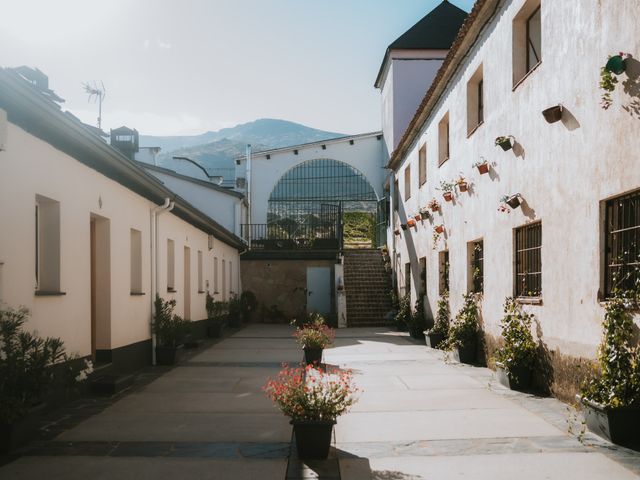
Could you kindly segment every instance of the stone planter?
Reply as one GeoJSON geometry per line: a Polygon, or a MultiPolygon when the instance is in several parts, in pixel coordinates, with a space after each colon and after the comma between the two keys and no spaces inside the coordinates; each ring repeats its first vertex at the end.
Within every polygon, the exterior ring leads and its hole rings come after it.
{"type": "Polygon", "coordinates": [[[424,333],[421,328],[410,328],[410,336],[415,339],[424,339],[424,333]]]}
{"type": "Polygon", "coordinates": [[[503,363],[497,362],[496,365],[496,375],[499,382],[504,386],[513,390],[521,391],[530,389],[532,378],[532,368],[524,367],[515,368],[510,374],[505,371],[503,363]]]}
{"type": "Polygon", "coordinates": [[[306,365],[320,364],[322,358],[323,348],[310,348],[304,347],[304,353],[305,361],[306,365]]]}
{"type": "Polygon", "coordinates": [[[292,424],[296,440],[296,445],[298,457],[302,459],[327,459],[330,448],[333,428],[335,424],[335,420],[324,421],[320,420],[314,421],[310,420],[306,421],[302,421],[292,420],[290,423],[292,424]]]}
{"type": "Polygon", "coordinates": [[[424,333],[426,345],[431,348],[437,349],[444,342],[445,338],[443,334],[439,333],[429,333],[428,334],[426,330],[424,333]]]}
{"type": "Polygon", "coordinates": [[[640,438],[638,430],[640,423],[640,407],[626,407],[613,409],[608,408],[579,396],[576,397],[584,408],[583,412],[588,429],[592,432],[616,444],[625,445],[638,445],[640,438]]]}
{"type": "Polygon", "coordinates": [[[178,347],[174,347],[156,346],[156,364],[169,366],[174,365],[177,361],[179,357],[178,352],[178,347]]]}
{"type": "Polygon", "coordinates": [[[476,356],[476,347],[477,339],[475,339],[468,344],[452,349],[452,355],[453,359],[461,363],[471,364],[475,362],[476,356]]]}

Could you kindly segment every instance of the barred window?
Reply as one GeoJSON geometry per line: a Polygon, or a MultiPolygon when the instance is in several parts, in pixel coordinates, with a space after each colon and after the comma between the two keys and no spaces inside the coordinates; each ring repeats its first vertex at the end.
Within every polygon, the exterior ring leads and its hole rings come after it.
{"type": "Polygon", "coordinates": [[[474,293],[482,293],[483,291],[484,280],[483,259],[483,240],[479,240],[470,243],[470,262],[471,284],[471,291],[474,293]]]}
{"type": "Polygon", "coordinates": [[[449,292],[449,268],[450,264],[449,259],[449,251],[443,251],[439,253],[439,294],[441,295],[445,292],[449,292]]]}
{"type": "Polygon", "coordinates": [[[616,291],[625,291],[640,292],[640,190],[607,201],[605,207],[605,260],[606,264],[605,279],[605,294],[608,298],[616,291]]]}
{"type": "Polygon", "coordinates": [[[541,267],[542,228],[540,223],[519,227],[515,231],[515,256],[516,270],[514,290],[515,297],[540,297],[542,292],[541,285],[541,267]]]}

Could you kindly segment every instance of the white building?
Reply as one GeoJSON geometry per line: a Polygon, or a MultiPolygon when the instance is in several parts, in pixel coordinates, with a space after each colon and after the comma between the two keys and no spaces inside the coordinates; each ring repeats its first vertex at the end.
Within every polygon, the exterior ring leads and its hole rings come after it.
{"type": "Polygon", "coordinates": [[[424,287],[429,313],[432,317],[440,293],[448,288],[452,312],[459,310],[464,292],[481,291],[482,320],[489,347],[498,334],[504,297],[516,296],[535,317],[540,338],[557,355],[553,355],[554,367],[581,357],[594,358],[601,335],[604,303],[613,285],[612,275],[625,263],[628,273],[638,266],[640,233],[640,127],[638,78],[640,74],[640,36],[636,2],[618,2],[542,0],[478,0],[388,162],[393,172],[393,220],[388,236],[400,292],[409,292],[414,302],[424,287]],[[601,107],[600,72],[610,56],[622,51],[630,53],[608,110],[601,107]],[[405,230],[399,228],[435,198],[442,207],[427,220],[405,230]],[[453,201],[444,201],[440,182],[454,182],[462,176],[470,186],[465,193],[456,188],[453,201]],[[561,104],[561,121],[547,123],[541,111],[561,104]],[[520,208],[500,208],[501,196],[519,194],[520,208]],[[513,148],[505,152],[493,143],[499,136],[510,136],[513,148]],[[490,173],[481,175],[473,164],[485,160],[490,164],[490,173]],[[434,228],[442,224],[445,233],[434,237],[434,228]],[[426,285],[422,285],[421,270],[426,270],[426,285]]]}
{"type": "Polygon", "coordinates": [[[152,303],[156,292],[165,298],[177,300],[176,313],[195,322],[206,319],[205,295],[208,290],[219,300],[240,292],[239,253],[244,244],[235,234],[212,218],[216,212],[213,208],[204,213],[105,142],[73,117],[62,112],[58,106],[12,69],[1,69],[0,75],[0,300],[12,306],[24,305],[32,312],[27,327],[45,336],[61,337],[69,352],[114,365],[118,370],[132,370],[151,362],[151,321],[152,303]]]}

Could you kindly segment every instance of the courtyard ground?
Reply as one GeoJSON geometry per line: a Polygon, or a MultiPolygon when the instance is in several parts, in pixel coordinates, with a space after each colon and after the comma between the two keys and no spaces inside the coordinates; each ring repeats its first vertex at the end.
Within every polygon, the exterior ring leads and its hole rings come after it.
{"type": "Polygon", "coordinates": [[[355,380],[363,392],[350,413],[338,419],[332,452],[328,461],[304,463],[296,459],[295,450],[291,451],[291,426],[260,391],[269,376],[276,375],[282,362],[297,363],[301,358],[301,351],[291,337],[292,330],[289,326],[251,325],[191,355],[178,366],[158,376],[158,371],[141,375],[130,392],[112,399],[81,401],[63,411],[50,426],[52,437],[29,444],[17,459],[0,468],[0,479],[266,479],[302,478],[406,480],[423,479],[546,479],[617,480],[640,479],[640,453],[613,446],[588,433],[581,440],[568,432],[570,423],[577,432],[581,422],[559,401],[511,391],[500,386],[488,369],[444,362],[442,352],[432,350],[402,334],[382,329],[347,329],[338,331],[334,347],[325,351],[325,363],[355,370],[355,380]]]}

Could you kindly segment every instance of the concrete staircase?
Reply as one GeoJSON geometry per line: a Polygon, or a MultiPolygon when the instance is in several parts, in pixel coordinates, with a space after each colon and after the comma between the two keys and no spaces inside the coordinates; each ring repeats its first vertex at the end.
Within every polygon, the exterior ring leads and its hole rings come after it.
{"type": "Polygon", "coordinates": [[[383,259],[381,252],[375,249],[344,250],[344,280],[347,308],[347,323],[349,327],[382,326],[387,324],[384,317],[391,309],[391,304],[389,293],[392,287],[390,275],[385,271],[383,259]]]}

